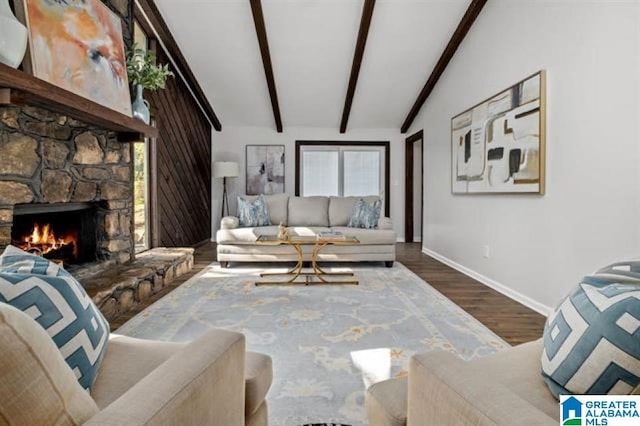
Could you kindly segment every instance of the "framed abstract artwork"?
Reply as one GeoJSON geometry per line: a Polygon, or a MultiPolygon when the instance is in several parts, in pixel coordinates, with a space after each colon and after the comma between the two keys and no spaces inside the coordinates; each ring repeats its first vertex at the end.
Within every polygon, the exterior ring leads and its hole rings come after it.
{"type": "Polygon", "coordinates": [[[453,118],[451,124],[452,168],[452,193],[457,194],[482,193],[525,193],[544,194],[545,186],[545,149],[546,137],[545,133],[546,111],[546,71],[539,71],[496,95],[482,102],[453,118]]]}
{"type": "Polygon", "coordinates": [[[257,195],[262,194],[266,195],[284,193],[285,169],[285,149],[284,145],[246,145],[246,195],[257,195]]]}
{"type": "Polygon", "coordinates": [[[121,19],[104,5],[100,0],[18,0],[16,4],[17,12],[26,24],[29,32],[29,53],[25,61],[25,70],[36,77],[126,115],[131,117],[131,102],[128,82],[121,19]]]}

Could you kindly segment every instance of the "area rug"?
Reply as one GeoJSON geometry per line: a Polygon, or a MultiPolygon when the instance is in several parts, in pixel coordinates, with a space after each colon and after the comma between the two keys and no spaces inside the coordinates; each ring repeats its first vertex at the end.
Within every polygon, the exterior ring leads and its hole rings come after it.
{"type": "Polygon", "coordinates": [[[284,426],[320,423],[341,423],[355,426],[367,424],[364,402],[364,389],[372,383],[392,377],[406,374],[410,357],[416,353],[441,350],[450,352],[463,359],[468,360],[488,355],[508,346],[504,341],[397,261],[392,269],[377,264],[327,268],[336,271],[346,269],[354,271],[360,286],[254,286],[256,275],[265,268],[240,266],[225,269],[214,263],[122,326],[116,333],[142,338],[184,342],[198,337],[210,328],[222,328],[245,333],[248,350],[261,352],[271,356],[274,364],[274,383],[268,395],[270,425],[284,426]]]}

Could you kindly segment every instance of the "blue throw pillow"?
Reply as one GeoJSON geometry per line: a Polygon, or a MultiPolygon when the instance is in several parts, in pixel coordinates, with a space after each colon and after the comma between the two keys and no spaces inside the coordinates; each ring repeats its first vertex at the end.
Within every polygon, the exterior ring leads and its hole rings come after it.
{"type": "Polygon", "coordinates": [[[612,265],[584,278],[578,286],[550,315],[545,325],[543,338],[544,346],[542,357],[542,375],[556,399],[562,394],[629,394],[640,382],[640,261],[612,265]]]}
{"type": "Polygon", "coordinates": [[[376,200],[373,204],[370,204],[361,198],[356,202],[352,216],[348,224],[348,227],[357,228],[373,229],[377,227],[381,213],[381,207],[382,203],[380,199],[376,200]]]}
{"type": "Polygon", "coordinates": [[[57,265],[43,258],[9,246],[0,257],[0,303],[7,303],[27,313],[41,325],[53,340],[82,386],[88,390],[93,386],[108,344],[109,324],[78,281],[66,271],[57,265]]]}
{"type": "Polygon", "coordinates": [[[267,226],[271,225],[269,210],[265,199],[263,195],[259,195],[255,200],[250,201],[240,196],[238,198],[238,204],[239,222],[240,226],[245,227],[267,226]]]}

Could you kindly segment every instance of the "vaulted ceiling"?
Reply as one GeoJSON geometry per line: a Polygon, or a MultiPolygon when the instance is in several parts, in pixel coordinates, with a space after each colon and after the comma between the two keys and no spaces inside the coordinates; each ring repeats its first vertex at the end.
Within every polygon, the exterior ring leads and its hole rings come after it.
{"type": "MultiPolygon", "coordinates": [[[[279,107],[284,127],[313,127],[338,128],[340,124],[365,0],[261,0],[279,107]]],[[[470,4],[470,0],[376,0],[347,128],[400,128],[408,113],[470,4]]],[[[274,117],[250,2],[246,0],[154,0],[201,86],[224,126],[254,126],[274,127],[274,117]]]]}

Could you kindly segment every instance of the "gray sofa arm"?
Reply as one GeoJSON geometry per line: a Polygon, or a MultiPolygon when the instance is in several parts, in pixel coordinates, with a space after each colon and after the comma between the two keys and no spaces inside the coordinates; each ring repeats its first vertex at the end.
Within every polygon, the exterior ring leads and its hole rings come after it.
{"type": "Polygon", "coordinates": [[[239,227],[239,220],[237,217],[231,216],[226,216],[221,219],[221,224],[220,229],[225,230],[235,229],[239,227]]]}
{"type": "Polygon", "coordinates": [[[393,222],[390,218],[386,217],[381,217],[378,222],[378,224],[377,229],[384,230],[393,230],[393,222]]]}
{"type": "Polygon", "coordinates": [[[187,345],[86,423],[88,425],[202,425],[207,424],[244,425],[245,403],[244,399],[245,377],[245,339],[242,334],[220,330],[212,330],[195,341],[187,345]]]}
{"type": "Polygon", "coordinates": [[[513,424],[514,418],[518,419],[517,423],[531,425],[558,425],[557,421],[517,395],[500,383],[492,382],[485,371],[475,371],[473,364],[469,364],[448,353],[436,353],[416,355],[410,360],[408,399],[408,426],[424,425],[427,418],[431,424],[499,425],[513,424]]]}

